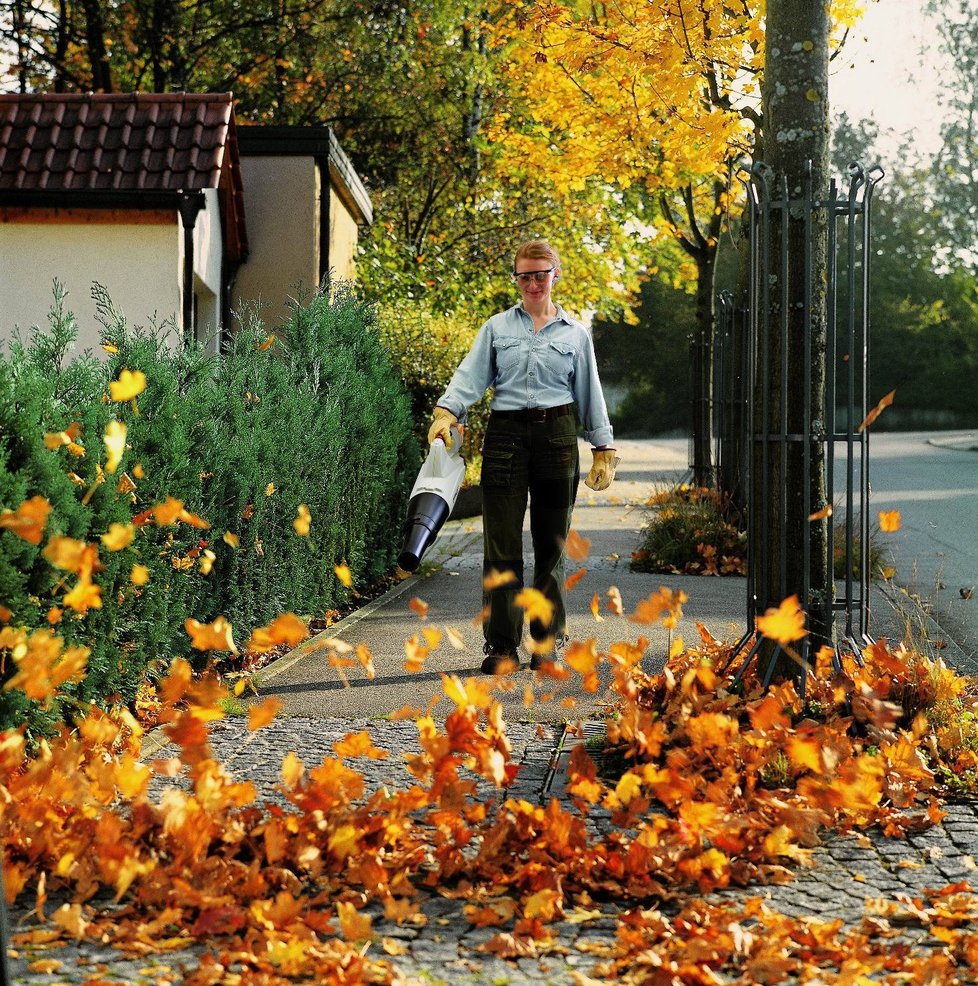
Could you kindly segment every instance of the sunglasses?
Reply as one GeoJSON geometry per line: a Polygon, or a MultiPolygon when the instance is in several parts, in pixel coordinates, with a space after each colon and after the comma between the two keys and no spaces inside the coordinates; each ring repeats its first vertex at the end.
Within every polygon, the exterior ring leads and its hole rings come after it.
{"type": "Polygon", "coordinates": [[[516,282],[522,285],[528,284],[532,281],[539,283],[544,283],[548,277],[556,268],[552,267],[544,270],[531,271],[518,273],[514,273],[513,277],[516,282]]]}

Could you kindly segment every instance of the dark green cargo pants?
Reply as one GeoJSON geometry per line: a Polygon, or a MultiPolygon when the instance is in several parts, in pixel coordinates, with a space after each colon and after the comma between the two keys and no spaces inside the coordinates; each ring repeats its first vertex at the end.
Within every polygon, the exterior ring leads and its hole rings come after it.
{"type": "Polygon", "coordinates": [[[575,416],[572,412],[535,421],[516,412],[492,414],[484,442],[481,481],[483,498],[484,574],[490,585],[484,592],[483,629],[486,641],[495,648],[514,651],[522,639],[524,611],[514,601],[524,584],[523,523],[529,498],[531,535],[534,555],[533,584],[554,606],[551,626],[531,619],[529,630],[534,640],[542,641],[554,634],[564,634],[566,627],[564,544],[569,531],[579,478],[579,461],[575,416]],[[504,573],[510,571],[516,579],[508,584],[492,587],[494,572],[504,573]]]}

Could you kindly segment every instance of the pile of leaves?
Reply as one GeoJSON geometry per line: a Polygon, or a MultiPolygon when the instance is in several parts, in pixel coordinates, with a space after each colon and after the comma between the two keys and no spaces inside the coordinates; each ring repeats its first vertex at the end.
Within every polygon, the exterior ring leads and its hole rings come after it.
{"type": "Polygon", "coordinates": [[[727,494],[708,488],[683,484],[657,494],[648,501],[649,517],[643,529],[640,547],[632,555],[631,568],[636,571],[704,575],[742,575],[746,573],[746,535],[740,528],[740,520],[727,494]]]}

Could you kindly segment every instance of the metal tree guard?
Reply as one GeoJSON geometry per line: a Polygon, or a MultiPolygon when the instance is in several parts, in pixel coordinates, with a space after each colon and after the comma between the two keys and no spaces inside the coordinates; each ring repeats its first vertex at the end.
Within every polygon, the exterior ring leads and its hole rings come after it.
{"type": "MultiPolygon", "coordinates": [[[[722,468],[743,470],[748,496],[757,491],[761,500],[747,516],[763,520],[753,531],[748,521],[747,633],[736,645],[732,659],[742,658],[735,680],[743,677],[762,643],[755,629],[755,619],[790,593],[787,584],[778,599],[758,599],[754,574],[765,571],[771,557],[780,557],[783,583],[787,551],[803,552],[803,583],[798,601],[806,612],[822,604],[833,636],[833,665],[841,669],[841,656],[847,649],[860,661],[862,648],[873,641],[869,633],[869,434],[861,427],[868,414],[869,321],[868,316],[872,194],[884,171],[876,166],[867,174],[859,164],[850,165],[848,188],[841,191],[833,178],[826,198],[816,197],[809,168],[800,198],[791,198],[784,177],[774,187],[772,170],[760,162],[753,167],[748,185],[750,248],[750,295],[748,307],[746,381],[737,381],[737,352],[724,351],[720,386],[735,412],[738,400],[746,403],[744,453],[732,463],[733,437],[720,425],[721,440],[730,439],[725,459],[720,448],[722,468]],[[833,511],[827,517],[830,562],[827,585],[811,586],[812,524],[806,524],[803,531],[769,530],[769,497],[788,498],[785,469],[771,470],[772,444],[784,467],[790,442],[803,446],[803,512],[807,516],[813,513],[810,473],[813,446],[821,442],[825,450],[827,504],[845,507],[844,519],[838,521],[833,511]],[[767,347],[761,344],[761,326],[774,304],[779,311],[781,354],[788,352],[788,305],[804,307],[803,434],[789,434],[787,422],[787,373],[781,372],[781,432],[772,435],[766,416],[772,398],[767,347]],[[828,235],[826,376],[824,406],[814,415],[808,398],[812,393],[812,299],[818,271],[813,269],[814,219],[825,211],[828,235]],[[802,217],[805,229],[805,275],[798,302],[789,297],[787,250],[781,249],[778,270],[772,270],[773,238],[787,245],[789,219],[802,217]],[[846,568],[843,577],[835,579],[832,562],[841,555],[846,568]],[[836,615],[844,614],[844,631],[838,633],[836,615]],[[781,476],[776,489],[767,481],[770,474],[781,476]]],[[[736,313],[729,297],[721,300],[720,340],[737,337],[731,330],[736,313]]],[[[769,685],[781,647],[776,648],[763,675],[763,686],[769,685]]],[[[808,635],[801,644],[801,659],[807,668],[813,661],[808,635]]]]}

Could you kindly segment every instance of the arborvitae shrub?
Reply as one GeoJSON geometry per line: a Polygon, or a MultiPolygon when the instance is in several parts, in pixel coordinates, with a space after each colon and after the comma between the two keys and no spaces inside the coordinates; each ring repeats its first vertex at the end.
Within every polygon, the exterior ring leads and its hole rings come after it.
{"type": "MultiPolygon", "coordinates": [[[[199,666],[211,656],[191,651],[184,623],[188,615],[206,623],[223,614],[232,624],[240,647],[257,628],[285,610],[315,616],[349,597],[333,571],[336,563],[347,562],[360,589],[392,569],[406,503],[419,464],[408,395],[378,338],[373,312],[343,287],[296,310],[274,344],[266,347],[266,333],[246,324],[218,359],[196,346],[170,348],[162,330],[131,327],[97,288],[109,359],[68,358],[77,330],[58,293],[49,332],[38,331],[0,360],[0,509],[15,509],[28,497],[41,494],[53,504],[44,540],[36,548],[8,531],[0,531],[0,599],[16,625],[47,626],[47,613],[74,578],[53,568],[40,554],[52,532],[96,542],[113,521],[128,522],[141,515],[134,544],[116,553],[99,546],[102,606],[81,617],[66,611],[56,628],[59,635],[92,648],[88,675],[75,691],[80,700],[131,701],[147,673],[177,655],[191,656],[199,666]],[[116,474],[104,473],[103,431],[112,417],[126,423],[128,448],[116,474]],[[160,528],[147,513],[170,496],[212,525],[205,531],[183,522],[160,528]],[[109,384],[123,368],[143,371],[148,383],[134,406],[109,401],[109,384]],[[78,421],[85,455],[45,447],[44,433],[64,430],[78,421]],[[313,516],[309,538],[298,536],[292,524],[302,503],[313,516]],[[136,562],[150,568],[150,582],[139,588],[129,578],[136,562]],[[200,570],[200,557],[207,549],[217,556],[209,576],[200,570]]],[[[0,695],[0,726],[28,719],[41,729],[65,710],[38,710],[18,692],[0,695]]]]}

